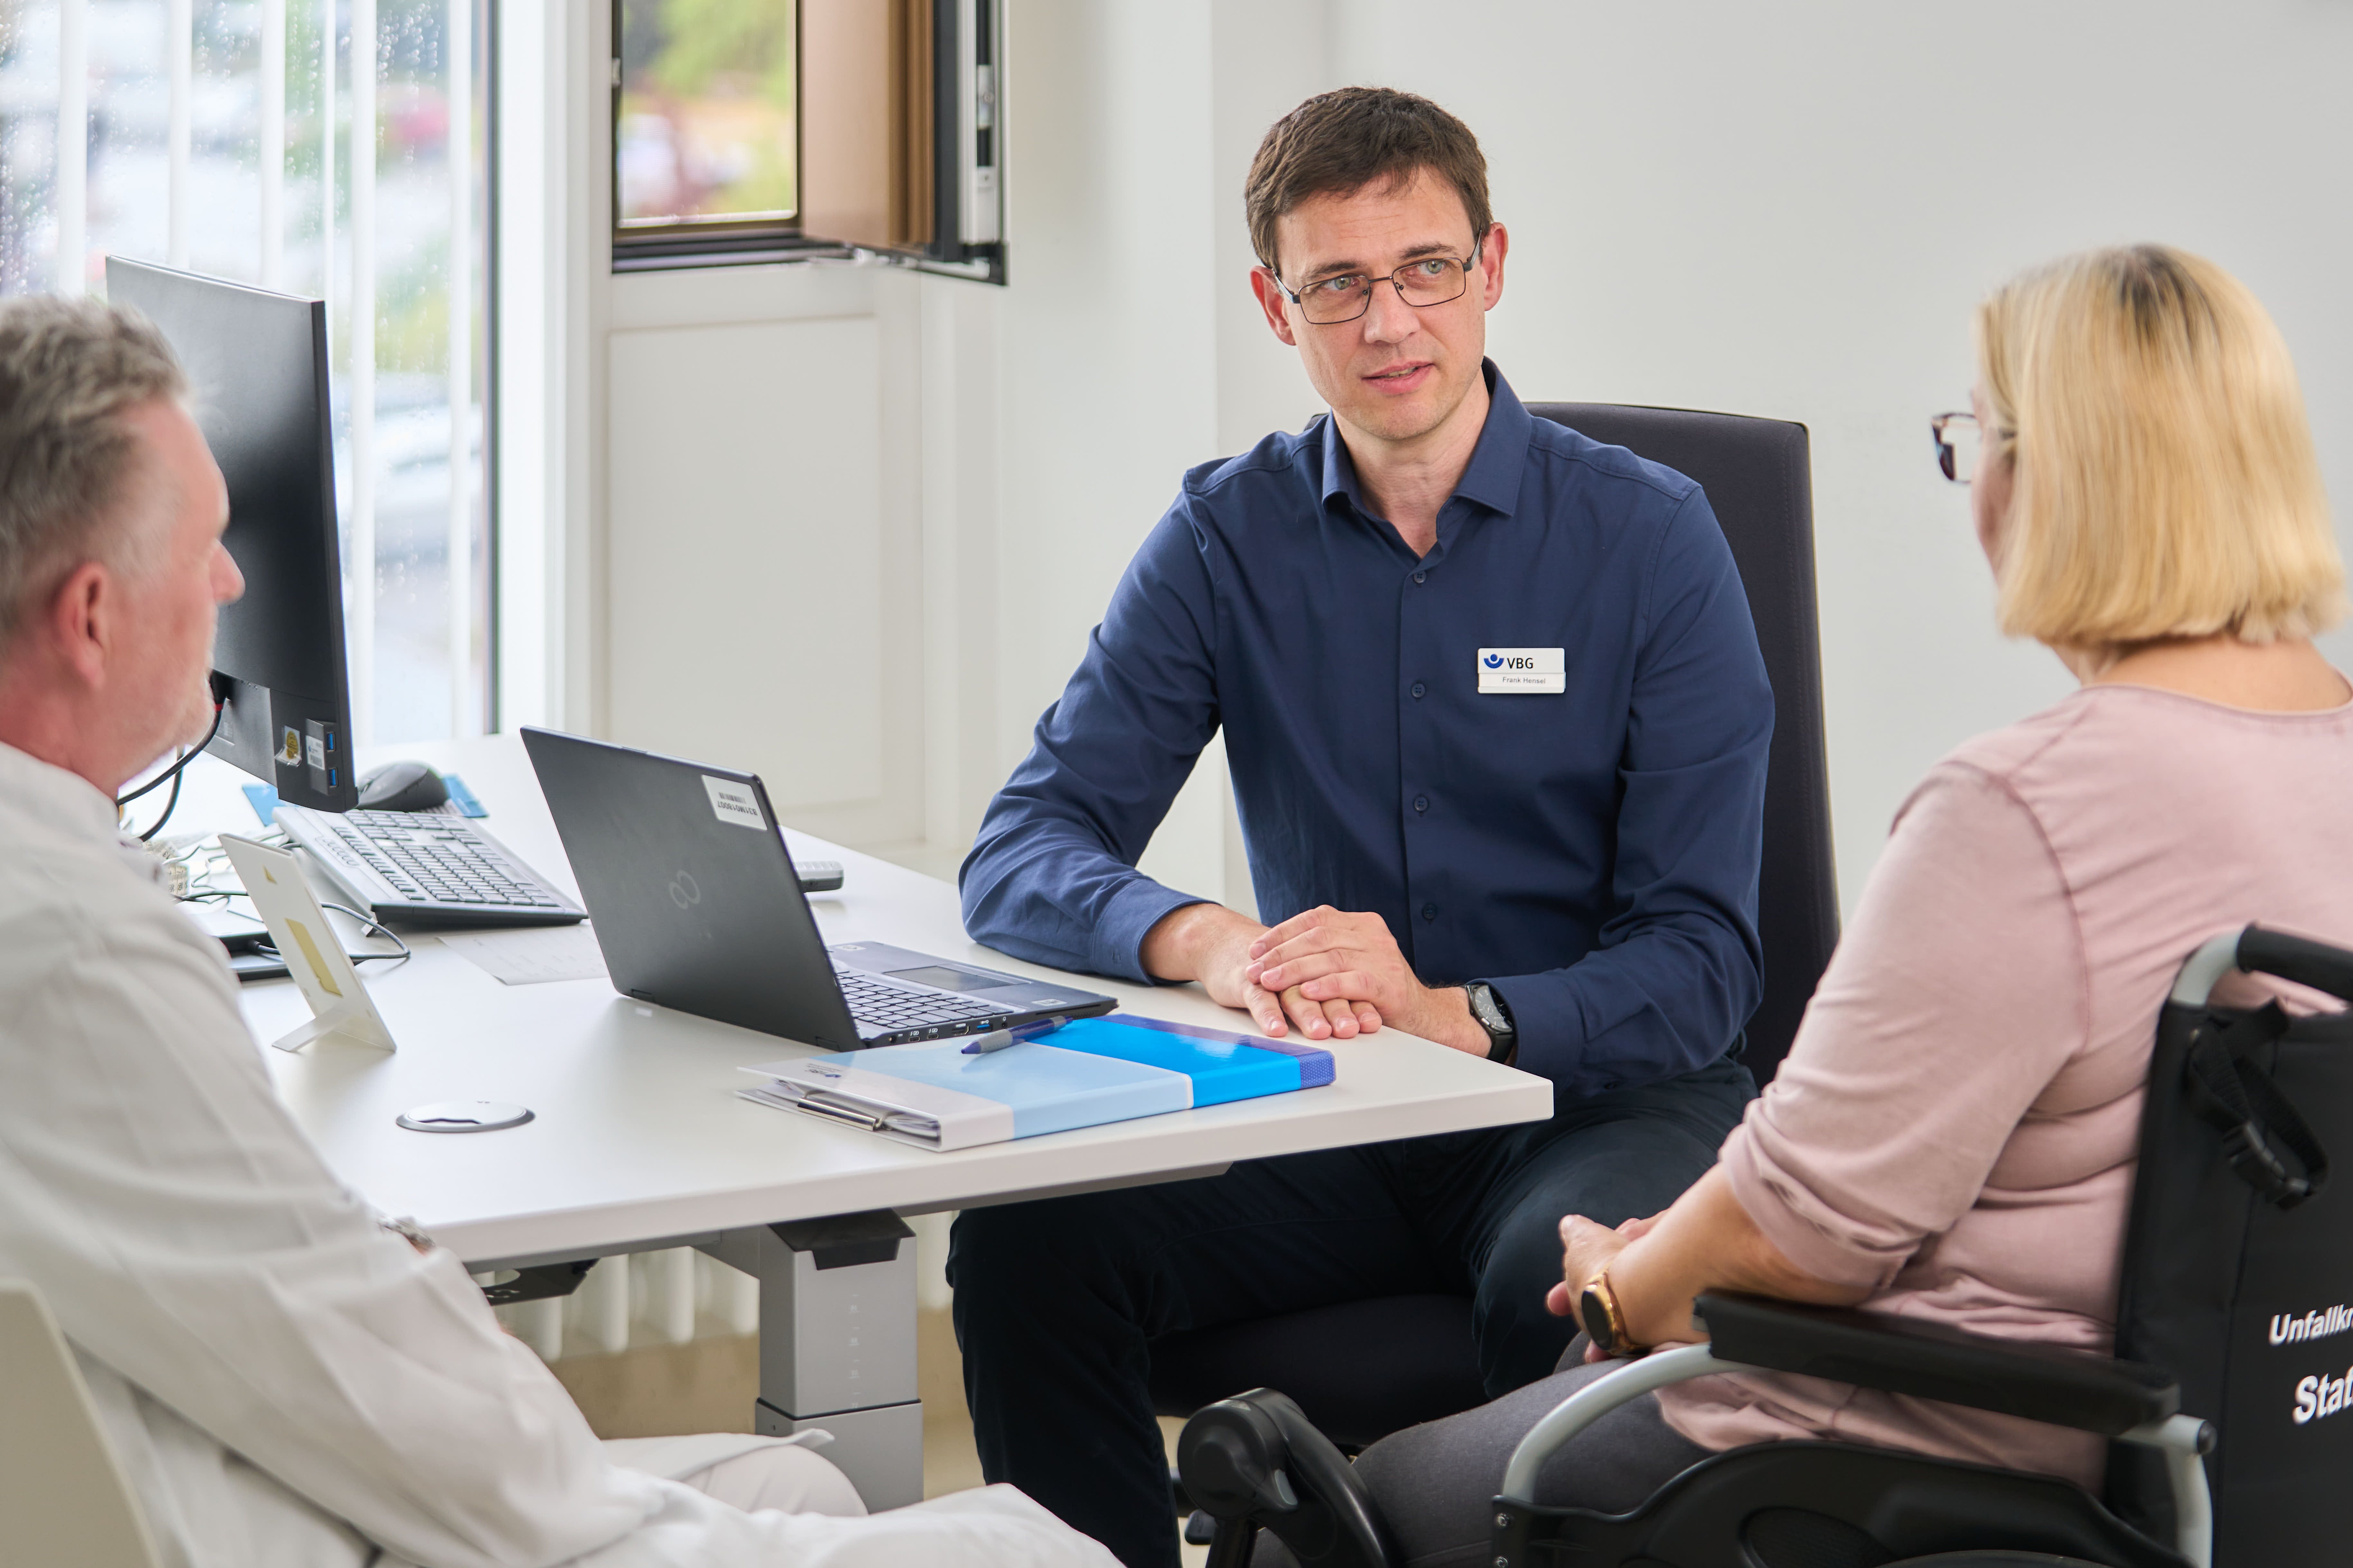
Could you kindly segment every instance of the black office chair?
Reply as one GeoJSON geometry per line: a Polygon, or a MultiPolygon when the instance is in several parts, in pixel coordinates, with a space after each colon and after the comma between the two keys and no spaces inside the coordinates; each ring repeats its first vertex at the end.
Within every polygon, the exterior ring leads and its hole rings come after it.
{"type": "MultiPolygon", "coordinates": [[[[1594,404],[1529,404],[1530,412],[1683,473],[1703,485],[1726,537],[1745,587],[1775,700],[1776,724],[1768,761],[1758,914],[1764,964],[1762,1002],[1747,1026],[1743,1058],[1761,1087],[1778,1068],[1838,937],[1838,921],[1827,789],[1807,428],[1796,423],[1677,409],[1594,404]]],[[[1418,1295],[1373,1299],[1168,1336],[1153,1342],[1151,1387],[1158,1414],[1183,1416],[1237,1390],[1270,1383],[1287,1390],[1315,1426],[1351,1449],[1405,1427],[1472,1407],[1485,1398],[1474,1354],[1470,1297],[1418,1295]]]]}
{"type": "MultiPolygon", "coordinates": [[[[2353,952],[2252,926],[2205,943],[2183,966],[2158,1021],[2126,1245],[2116,1357],[1989,1339],[1916,1321],[1734,1296],[1703,1296],[1698,1305],[1711,1340],[1629,1362],[1554,1408],[1516,1448],[1492,1504],[1493,1568],[2316,1568],[2346,1561],[2343,1487],[2353,1450],[2353,1351],[2337,1336],[2353,1329],[2353,1198],[2328,1189],[2326,1142],[2353,1124],[2353,1013],[2291,1020],[2274,1005],[2253,1012],[2210,1005],[2213,985],[2232,970],[2274,974],[2353,1002],[2353,952]],[[2044,1476],[1841,1443],[1788,1440],[1729,1450],[1694,1465],[1622,1516],[1535,1503],[1535,1482],[1546,1458],[1610,1408],[1683,1378],[1746,1368],[1800,1373],[2094,1432],[2112,1438],[2105,1497],[2044,1476]]],[[[1211,1568],[1242,1568],[1260,1528],[1271,1531],[1303,1568],[1388,1568],[1395,1559],[1385,1521],[1343,1456],[1282,1395],[1262,1388],[1204,1408],[1187,1426],[1178,1447],[1185,1488],[1218,1521],[1211,1568]]]]}

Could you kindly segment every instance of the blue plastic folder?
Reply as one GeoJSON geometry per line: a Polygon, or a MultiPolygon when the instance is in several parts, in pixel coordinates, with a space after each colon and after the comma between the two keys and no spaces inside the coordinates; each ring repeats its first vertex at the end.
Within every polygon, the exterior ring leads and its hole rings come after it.
{"type": "Polygon", "coordinates": [[[766,1063],[744,1069],[768,1081],[738,1092],[747,1100],[819,1116],[922,1146],[944,1151],[1323,1086],[1334,1081],[1334,1058],[1324,1049],[1189,1025],[1116,1015],[1076,1021],[1047,1036],[981,1056],[964,1055],[963,1041],[954,1038],[766,1063]]]}

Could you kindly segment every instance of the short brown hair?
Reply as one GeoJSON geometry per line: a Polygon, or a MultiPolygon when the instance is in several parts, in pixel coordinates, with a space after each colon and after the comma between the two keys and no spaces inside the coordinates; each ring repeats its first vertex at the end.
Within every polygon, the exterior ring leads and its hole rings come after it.
{"type": "Polygon", "coordinates": [[[115,542],[103,532],[131,469],[134,436],[120,417],[128,409],[155,398],[185,399],[188,384],[165,339],[143,316],[97,300],[32,296],[0,301],[0,651],[35,604],[80,562],[100,554],[115,542]]]}
{"type": "Polygon", "coordinates": [[[2213,262],[2159,245],[2079,252],[2006,284],[1980,307],[1976,325],[1981,384],[1994,419],[1984,460],[2013,462],[2015,478],[1997,567],[2002,629],[2057,647],[2114,648],[2160,638],[2230,634],[2248,642],[2315,635],[2342,614],[2344,574],[2295,369],[2283,337],[2251,291],[2213,262]]]}
{"type": "Polygon", "coordinates": [[[1267,132],[1251,163],[1244,195],[1252,248],[1265,266],[1278,272],[1276,231],[1279,219],[1314,195],[1352,194],[1376,184],[1403,184],[1426,168],[1453,186],[1462,200],[1475,245],[1493,225],[1483,153],[1464,122],[1428,99],[1392,89],[1352,86],[1310,98],[1277,121],[1267,132]]]}

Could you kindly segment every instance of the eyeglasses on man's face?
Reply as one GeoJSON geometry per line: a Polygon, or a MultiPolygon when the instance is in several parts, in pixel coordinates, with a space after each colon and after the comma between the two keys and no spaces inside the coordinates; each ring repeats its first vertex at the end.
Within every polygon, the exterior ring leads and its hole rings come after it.
{"type": "Polygon", "coordinates": [[[1931,426],[1939,468],[1946,479],[1965,485],[1973,481],[1983,449],[1980,427],[1973,413],[1949,412],[1932,416],[1931,426]]]}
{"type": "MultiPolygon", "coordinates": [[[[1372,274],[1353,273],[1316,279],[1294,291],[1275,279],[1309,324],[1340,324],[1359,319],[1367,312],[1375,288],[1383,279],[1372,274]]],[[[1477,264],[1481,246],[1475,243],[1468,259],[1437,257],[1412,261],[1387,276],[1405,303],[1420,309],[1451,302],[1467,293],[1469,273],[1477,264]]]]}

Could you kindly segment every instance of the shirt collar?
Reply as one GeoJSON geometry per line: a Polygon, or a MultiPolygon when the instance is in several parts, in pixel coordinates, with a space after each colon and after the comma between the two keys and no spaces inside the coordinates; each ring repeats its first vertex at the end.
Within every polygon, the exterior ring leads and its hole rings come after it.
{"type": "Polygon", "coordinates": [[[169,889],[164,863],[140,840],[121,831],[118,808],[108,795],[81,776],[0,742],[0,800],[63,837],[107,847],[126,868],[142,880],[169,889]]]}
{"type": "Polygon", "coordinates": [[[1504,516],[1513,515],[1522,489],[1534,420],[1493,363],[1493,360],[1482,361],[1492,404],[1479,442],[1453,493],[1455,497],[1471,500],[1504,516]]]}
{"type": "MultiPolygon", "coordinates": [[[[1505,517],[1514,513],[1522,486],[1534,421],[1491,359],[1482,360],[1482,372],[1489,390],[1490,410],[1471,458],[1452,493],[1455,498],[1471,500],[1505,517]]],[[[1327,415],[1322,435],[1322,500],[1327,507],[1335,497],[1343,497],[1360,512],[1366,511],[1351,457],[1340,435],[1336,419],[1327,415]]]]}
{"type": "Polygon", "coordinates": [[[111,842],[118,837],[118,816],[114,805],[103,793],[79,775],[47,763],[10,745],[0,743],[0,795],[37,819],[73,835],[111,842]]]}

